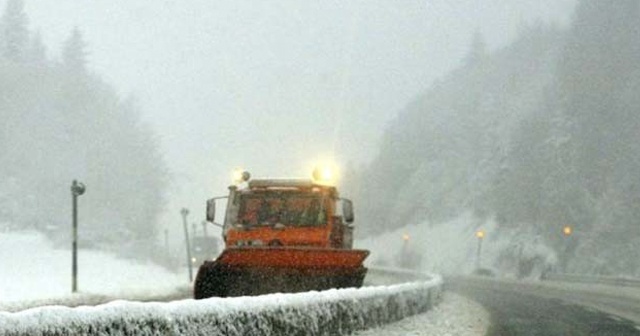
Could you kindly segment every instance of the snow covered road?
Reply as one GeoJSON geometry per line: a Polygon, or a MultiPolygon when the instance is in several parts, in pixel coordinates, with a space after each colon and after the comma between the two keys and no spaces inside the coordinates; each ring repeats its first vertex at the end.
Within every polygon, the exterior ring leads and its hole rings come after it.
{"type": "Polygon", "coordinates": [[[631,294],[628,288],[609,287],[607,291],[600,290],[595,286],[578,288],[572,283],[551,283],[536,281],[484,278],[477,277],[449,277],[447,283],[447,287],[480,303],[491,315],[492,324],[489,329],[491,335],[609,335],[613,336],[640,335],[640,321],[635,314],[640,312],[637,297],[631,294]],[[626,291],[626,297],[615,290],[626,291]]]}

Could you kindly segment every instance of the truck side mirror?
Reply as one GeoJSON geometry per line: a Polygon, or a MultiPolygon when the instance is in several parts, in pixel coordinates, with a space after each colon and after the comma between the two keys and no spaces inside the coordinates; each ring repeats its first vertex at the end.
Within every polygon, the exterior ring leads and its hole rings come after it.
{"type": "Polygon", "coordinates": [[[207,199],[206,216],[206,221],[214,223],[215,221],[215,206],[216,204],[215,199],[209,199],[208,201],[207,199]]]}
{"type": "Polygon", "coordinates": [[[352,201],[347,199],[343,199],[342,202],[342,209],[344,220],[347,223],[353,223],[354,219],[354,214],[352,201]]]}

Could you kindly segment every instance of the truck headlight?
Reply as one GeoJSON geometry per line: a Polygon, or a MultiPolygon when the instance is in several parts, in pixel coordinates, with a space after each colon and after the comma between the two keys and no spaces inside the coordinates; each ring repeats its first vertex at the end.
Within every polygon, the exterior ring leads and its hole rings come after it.
{"type": "Polygon", "coordinates": [[[313,170],[312,177],[314,182],[324,184],[334,184],[337,179],[337,170],[334,164],[323,164],[318,166],[313,170]]]}

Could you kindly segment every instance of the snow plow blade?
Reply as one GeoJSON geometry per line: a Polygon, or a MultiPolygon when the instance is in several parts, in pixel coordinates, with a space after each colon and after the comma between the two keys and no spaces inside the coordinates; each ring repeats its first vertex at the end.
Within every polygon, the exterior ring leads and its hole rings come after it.
{"type": "Polygon", "coordinates": [[[220,297],[254,295],[282,292],[298,292],[336,288],[361,287],[367,270],[363,265],[364,260],[370,252],[362,250],[272,247],[239,247],[237,248],[228,248],[214,261],[205,262],[199,269],[194,285],[194,299],[201,299],[212,297],[220,297]]]}

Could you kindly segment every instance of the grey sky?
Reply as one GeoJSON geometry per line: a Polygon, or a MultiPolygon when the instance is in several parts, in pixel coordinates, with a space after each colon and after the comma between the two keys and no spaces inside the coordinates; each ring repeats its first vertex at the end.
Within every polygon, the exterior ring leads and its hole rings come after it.
{"type": "Polygon", "coordinates": [[[466,52],[474,29],[482,30],[491,49],[498,48],[517,35],[518,28],[537,19],[565,23],[572,12],[575,0],[458,0],[415,1],[411,0],[315,1],[284,0],[280,1],[144,0],[25,0],[32,28],[41,30],[51,56],[56,56],[60,44],[74,25],[80,26],[89,44],[90,67],[110,82],[124,95],[131,93],[138,98],[145,119],[157,132],[176,182],[170,194],[169,218],[174,221],[181,206],[191,207],[199,217],[206,196],[224,193],[233,167],[244,166],[259,176],[307,176],[313,161],[334,156],[340,164],[365,162],[373,157],[385,124],[418,93],[428,87],[432,81],[457,65],[466,52]]]}

